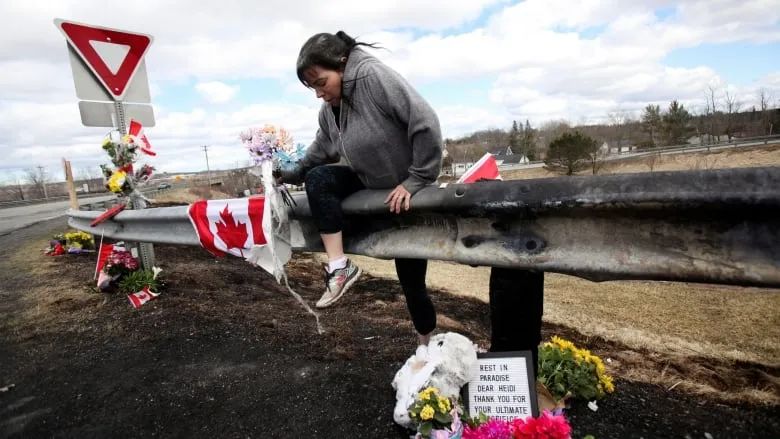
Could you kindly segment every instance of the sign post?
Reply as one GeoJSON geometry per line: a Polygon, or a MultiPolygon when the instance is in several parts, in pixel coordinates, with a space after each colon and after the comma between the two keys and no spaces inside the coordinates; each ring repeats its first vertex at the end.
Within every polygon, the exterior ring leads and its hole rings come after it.
{"type": "MultiPolygon", "coordinates": [[[[80,100],[79,105],[82,122],[85,126],[111,127],[116,128],[122,136],[126,135],[128,118],[133,118],[149,128],[155,125],[154,117],[152,109],[145,63],[143,59],[154,38],[150,35],[91,25],[59,19],[55,19],[54,24],[64,35],[68,43],[69,54],[77,96],[80,100]]],[[[154,264],[154,253],[152,243],[139,243],[135,251],[145,269],[151,269],[154,264]]],[[[146,207],[146,202],[141,196],[131,195],[131,203],[134,209],[142,209],[146,207]]]]}

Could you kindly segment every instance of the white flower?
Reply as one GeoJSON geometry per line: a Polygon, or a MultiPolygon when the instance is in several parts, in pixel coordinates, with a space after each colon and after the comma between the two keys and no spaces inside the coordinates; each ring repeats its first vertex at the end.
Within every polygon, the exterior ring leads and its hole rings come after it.
{"type": "Polygon", "coordinates": [[[596,401],[594,400],[595,401],[590,401],[588,404],[588,408],[594,412],[595,412],[599,409],[598,408],[596,401]]]}

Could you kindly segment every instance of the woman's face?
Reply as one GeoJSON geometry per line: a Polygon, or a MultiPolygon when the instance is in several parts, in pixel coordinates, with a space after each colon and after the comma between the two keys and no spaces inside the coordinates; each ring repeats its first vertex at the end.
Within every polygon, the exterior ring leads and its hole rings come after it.
{"type": "Polygon", "coordinates": [[[320,66],[315,66],[303,72],[304,79],[309,86],[315,90],[317,98],[321,98],[326,102],[332,106],[340,106],[342,85],[343,72],[324,68],[320,66]]]}

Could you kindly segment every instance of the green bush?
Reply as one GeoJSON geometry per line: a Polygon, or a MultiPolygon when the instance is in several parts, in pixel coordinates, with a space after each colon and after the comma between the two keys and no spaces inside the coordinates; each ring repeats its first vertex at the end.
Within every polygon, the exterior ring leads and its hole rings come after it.
{"type": "Polygon", "coordinates": [[[134,293],[142,290],[145,286],[149,286],[149,289],[155,292],[158,292],[160,284],[158,280],[154,278],[154,273],[149,270],[137,270],[123,275],[118,284],[119,291],[126,294],[134,293]]]}
{"type": "Polygon", "coordinates": [[[614,385],[611,377],[607,375],[602,360],[585,349],[578,348],[568,341],[554,336],[551,342],[545,343],[539,350],[539,381],[544,384],[557,400],[568,396],[590,400],[596,399],[614,391],[614,385]]]}

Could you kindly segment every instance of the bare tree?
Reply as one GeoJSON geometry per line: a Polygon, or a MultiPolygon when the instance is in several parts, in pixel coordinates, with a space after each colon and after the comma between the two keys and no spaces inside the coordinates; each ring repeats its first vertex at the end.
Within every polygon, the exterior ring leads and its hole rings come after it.
{"type": "Polygon", "coordinates": [[[76,181],[87,181],[98,178],[102,178],[102,174],[97,166],[83,166],[78,169],[75,177],[74,177],[76,181]]]}
{"type": "Polygon", "coordinates": [[[718,101],[716,98],[717,89],[713,86],[709,85],[705,94],[705,110],[703,116],[706,121],[706,135],[707,139],[706,143],[710,144],[714,143],[713,136],[720,136],[720,116],[718,108],[718,101]]]}
{"type": "Polygon", "coordinates": [[[772,135],[773,129],[771,109],[771,104],[772,98],[768,91],[764,88],[759,89],[759,105],[761,113],[761,120],[762,130],[764,135],[772,135]]]}
{"type": "Polygon", "coordinates": [[[661,163],[661,156],[660,151],[656,151],[656,152],[644,157],[642,161],[644,165],[645,165],[649,168],[650,172],[653,172],[655,167],[661,163]]]}
{"type": "Polygon", "coordinates": [[[23,187],[19,179],[9,179],[6,181],[0,182],[0,201],[12,201],[23,200],[25,199],[24,194],[23,187]]]}
{"type": "Polygon", "coordinates": [[[29,168],[24,171],[26,181],[33,187],[37,198],[44,198],[46,195],[46,190],[45,186],[48,181],[48,177],[44,171],[43,173],[43,167],[39,167],[38,169],[34,168],[29,168]]]}
{"type": "Polygon", "coordinates": [[[620,152],[622,146],[626,143],[628,143],[629,137],[628,127],[632,121],[629,113],[621,109],[617,109],[607,114],[609,120],[610,130],[609,143],[615,145],[620,152]]]}
{"type": "Polygon", "coordinates": [[[730,141],[736,132],[740,131],[739,120],[739,113],[741,106],[741,102],[738,101],[735,95],[726,90],[724,93],[725,119],[725,133],[730,141]]]}

